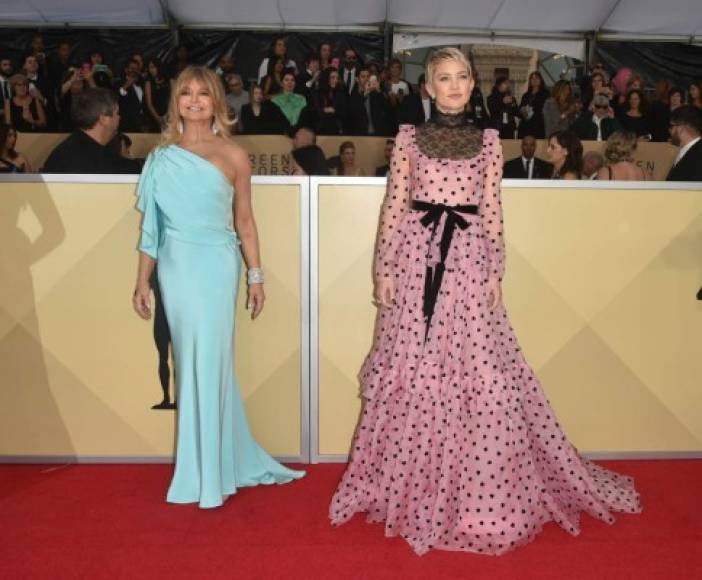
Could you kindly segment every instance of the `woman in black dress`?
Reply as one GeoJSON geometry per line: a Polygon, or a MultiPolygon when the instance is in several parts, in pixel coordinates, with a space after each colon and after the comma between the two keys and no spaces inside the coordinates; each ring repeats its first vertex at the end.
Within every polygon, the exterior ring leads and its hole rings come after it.
{"type": "Polygon", "coordinates": [[[147,79],[145,83],[145,101],[149,115],[148,119],[151,132],[160,132],[165,123],[165,118],[168,108],[171,90],[171,81],[165,76],[162,64],[158,59],[153,58],[148,61],[147,68],[147,79]]]}
{"type": "Polygon", "coordinates": [[[314,103],[318,119],[317,133],[329,135],[333,134],[337,135],[343,132],[344,123],[346,119],[348,102],[346,93],[341,85],[338,69],[333,67],[329,67],[322,72],[320,78],[319,89],[313,96],[314,103]]]}
{"type": "Polygon", "coordinates": [[[242,106],[240,122],[241,126],[241,132],[245,134],[285,134],[290,130],[289,122],[278,106],[268,100],[264,100],[262,88],[257,83],[252,83],[250,90],[250,102],[242,106]]]}
{"type": "Polygon", "coordinates": [[[639,140],[651,140],[653,131],[651,120],[648,114],[648,108],[642,91],[638,89],[632,89],[627,95],[626,104],[624,112],[620,114],[619,119],[621,125],[624,130],[635,133],[639,140]]]}
{"type": "Polygon", "coordinates": [[[18,132],[41,132],[46,125],[46,117],[43,105],[40,99],[33,97],[29,92],[29,83],[26,76],[18,74],[10,78],[10,83],[13,95],[11,99],[6,100],[4,104],[4,114],[6,123],[13,126],[18,132]]]}
{"type": "Polygon", "coordinates": [[[545,133],[543,113],[543,107],[545,102],[550,96],[549,91],[546,89],[543,77],[538,71],[534,71],[529,76],[529,90],[522,97],[519,108],[519,115],[521,119],[518,129],[518,137],[521,139],[526,136],[532,136],[538,139],[545,139],[545,133]]]}
{"type": "Polygon", "coordinates": [[[31,171],[29,163],[22,155],[15,150],[17,139],[17,132],[14,128],[4,123],[0,123],[0,173],[22,173],[31,171]]]}
{"type": "Polygon", "coordinates": [[[266,76],[262,80],[261,85],[263,89],[264,98],[268,100],[273,96],[282,92],[282,78],[285,67],[285,59],[281,57],[271,57],[268,62],[268,67],[266,76]]]}

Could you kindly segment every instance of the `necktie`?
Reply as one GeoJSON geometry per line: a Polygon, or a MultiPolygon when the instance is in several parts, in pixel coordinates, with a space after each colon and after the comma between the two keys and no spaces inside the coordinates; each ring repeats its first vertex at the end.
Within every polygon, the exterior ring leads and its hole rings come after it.
{"type": "Polygon", "coordinates": [[[532,159],[527,159],[526,162],[526,175],[527,179],[530,179],[531,178],[530,173],[530,169],[532,161],[532,159]]]}

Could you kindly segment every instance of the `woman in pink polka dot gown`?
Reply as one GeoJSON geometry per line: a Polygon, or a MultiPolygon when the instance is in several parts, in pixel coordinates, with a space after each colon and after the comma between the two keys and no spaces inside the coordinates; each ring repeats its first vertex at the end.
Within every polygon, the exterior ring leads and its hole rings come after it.
{"type": "Polygon", "coordinates": [[[505,266],[500,191],[503,159],[497,130],[481,130],[467,123],[463,111],[474,82],[464,55],[454,49],[441,49],[430,59],[426,77],[439,109],[431,121],[419,127],[401,125],[392,157],[386,197],[382,209],[375,261],[376,297],[381,304],[373,346],[360,372],[364,407],[351,449],[351,460],[330,504],[330,520],[342,525],[357,512],[366,512],[368,521],[384,522],[386,536],[402,535],[419,555],[433,549],[462,550],[486,554],[501,554],[533,540],[545,522],[554,521],[572,535],[579,534],[581,511],[610,523],[614,521],[612,511],[640,512],[640,502],[631,480],[581,458],[563,432],[540,385],[523,356],[501,301],[500,284],[505,266]]]}

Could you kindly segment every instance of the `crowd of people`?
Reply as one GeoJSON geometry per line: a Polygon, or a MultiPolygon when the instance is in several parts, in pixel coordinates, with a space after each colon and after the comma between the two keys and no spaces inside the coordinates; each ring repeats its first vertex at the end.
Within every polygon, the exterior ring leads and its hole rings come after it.
{"type": "MultiPolygon", "coordinates": [[[[243,77],[232,54],[221,55],[214,69],[224,88],[233,133],[295,135],[301,128],[318,135],[395,136],[401,123],[419,125],[431,118],[435,111],[422,74],[416,86],[404,79],[401,60],[362,63],[353,47],[338,48],[325,41],[300,64],[289,56],[285,37],[276,37],[253,79],[243,77]]],[[[608,150],[626,149],[629,161],[638,141],[669,141],[671,120],[680,108],[702,114],[702,81],[683,89],[666,80],[657,82],[652,100],[641,76],[624,67],[611,76],[598,61],[578,85],[562,79],[549,89],[538,70],[529,74],[527,91],[517,100],[514,84],[508,76],[498,76],[486,99],[477,82],[466,107],[466,117],[478,127],[498,129],[501,139],[528,139],[522,150],[531,150],[531,139],[549,138],[548,152],[555,177],[582,176],[601,179],[629,174],[621,169],[605,175],[598,171],[609,163],[623,163],[616,155],[582,154],[581,140],[606,141],[608,150]],[[572,168],[558,169],[560,150],[568,151],[572,168]]],[[[0,172],[32,170],[14,148],[18,132],[72,131],[85,128],[85,116],[71,114],[76,106],[86,106],[80,95],[98,87],[112,93],[119,110],[118,135],[111,147],[118,151],[125,145],[126,133],[160,132],[164,126],[174,79],[190,62],[186,46],[178,47],[171,62],[165,63],[137,52],[130,55],[120,74],[115,74],[98,47],[78,59],[69,40],[60,42],[53,52],[47,51],[41,34],[36,34],[20,64],[0,54],[0,102],[4,115],[0,162],[0,172]]],[[[319,150],[308,157],[295,158],[296,172],[306,165],[344,175],[364,175],[355,164],[354,142],[346,141],[331,163],[320,163],[319,150]]],[[[532,177],[533,171],[523,154],[521,171],[532,177]]],[[[639,178],[651,178],[646,172],[640,172],[639,178]]],[[[536,173],[547,174],[543,167],[536,173]]]]}

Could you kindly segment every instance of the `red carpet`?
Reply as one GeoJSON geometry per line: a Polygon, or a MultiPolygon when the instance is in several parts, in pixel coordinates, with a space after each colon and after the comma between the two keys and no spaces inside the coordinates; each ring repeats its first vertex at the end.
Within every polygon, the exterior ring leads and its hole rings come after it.
{"type": "Polygon", "coordinates": [[[643,515],[621,515],[613,527],[584,516],[581,536],[573,538],[550,523],[532,544],[501,557],[435,551],[418,558],[402,539],[384,539],[382,525],[368,524],[359,516],[343,527],[331,528],[327,522],[327,505],[343,467],[338,465],[312,465],[305,480],[283,486],[244,489],[219,509],[203,511],[191,506],[166,505],[164,497],[172,467],[165,465],[0,466],[0,579],[7,580],[30,578],[63,579],[235,579],[351,579],[464,578],[472,580],[555,579],[630,579],[702,580],[702,461],[608,461],[604,463],[635,477],[644,505],[643,515]]]}

